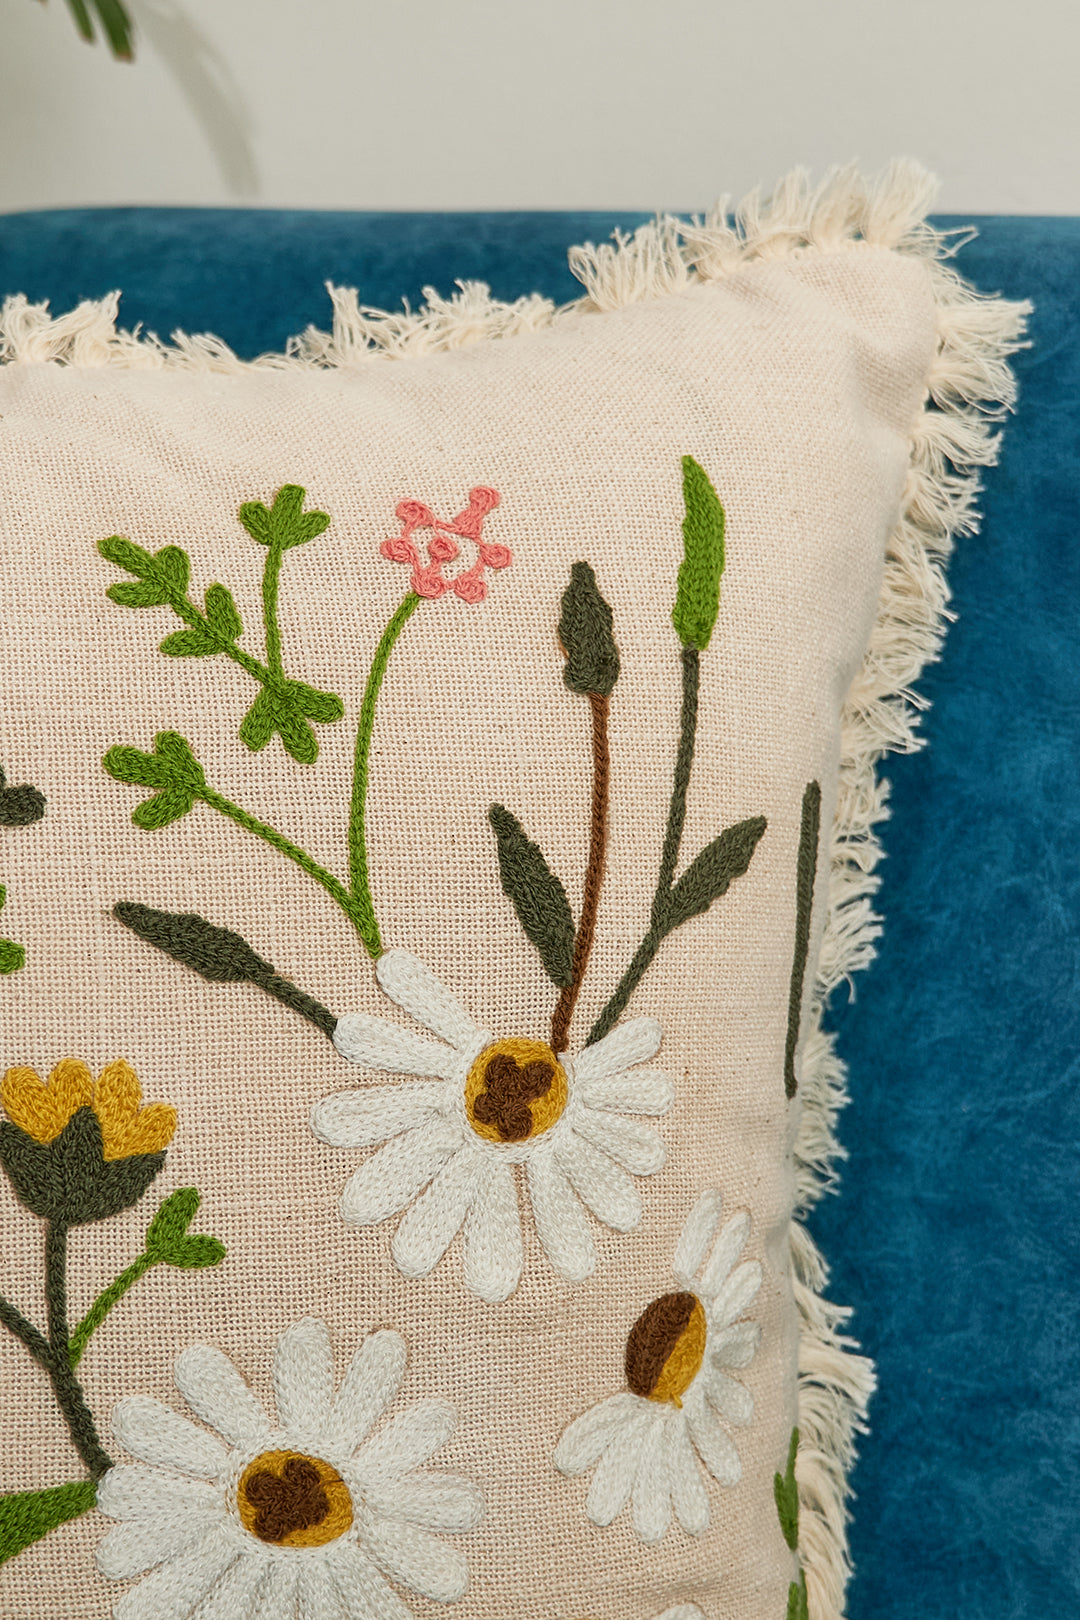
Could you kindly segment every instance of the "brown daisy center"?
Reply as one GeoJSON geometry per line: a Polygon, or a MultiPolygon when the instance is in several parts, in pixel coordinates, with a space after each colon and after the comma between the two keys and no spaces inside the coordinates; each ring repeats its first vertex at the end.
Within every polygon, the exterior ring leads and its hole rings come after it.
{"type": "Polygon", "coordinates": [[[627,1383],[633,1393],[656,1402],[668,1402],[681,1407],[681,1399],[702,1366],[706,1346],[707,1328],[704,1307],[692,1292],[672,1292],[654,1300],[636,1321],[628,1337],[625,1362],[627,1383]]]}
{"type": "Polygon", "coordinates": [[[566,1075],[550,1047],[539,1041],[511,1037],[486,1047],[471,1067],[466,1084],[465,1105],[470,1125],[482,1137],[500,1143],[521,1142],[542,1134],[555,1124],[567,1106],[568,1090],[566,1075]]]}
{"type": "Polygon", "coordinates": [[[335,1468],[321,1459],[294,1452],[278,1450],[261,1453],[245,1468],[238,1485],[237,1502],[241,1522],[255,1537],[269,1544],[293,1547],[321,1546],[341,1536],[353,1523],[353,1507],[349,1490],[335,1468]]]}

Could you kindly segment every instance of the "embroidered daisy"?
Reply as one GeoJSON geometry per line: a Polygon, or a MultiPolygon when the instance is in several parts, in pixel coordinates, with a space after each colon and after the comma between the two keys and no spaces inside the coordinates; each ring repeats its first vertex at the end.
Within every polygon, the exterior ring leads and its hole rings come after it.
{"type": "Polygon", "coordinates": [[[401,1385],[407,1358],[404,1340],[395,1331],[376,1331],[360,1345],[335,1397],[330,1335],[322,1322],[306,1318],[279,1338],[273,1366],[277,1423],[272,1422],[233,1364],[216,1349],[196,1344],[177,1357],[175,1383],[196,1415],[223,1436],[223,1442],[155,1400],[137,1395],[119,1401],[112,1420],[116,1437],[141,1462],[113,1466],[98,1485],[97,1506],[122,1524],[108,1532],[96,1555],[103,1574],[114,1579],[144,1578],[119,1599],[114,1620],[185,1620],[197,1611],[200,1620],[310,1620],[407,1620],[412,1612],[394,1586],[449,1604],[461,1598],[469,1584],[466,1559],[431,1532],[465,1532],[479,1523],[484,1507],[479,1490],[464,1478],[425,1469],[429,1457],[451,1437],[457,1420],[452,1405],[436,1400],[414,1404],[371,1433],[401,1385]]]}
{"type": "Polygon", "coordinates": [[[661,1541],[670,1526],[672,1511],[687,1534],[700,1535],[709,1525],[710,1511],[703,1466],[720,1485],[735,1486],[742,1475],[738,1453],[725,1427],[748,1425],[753,1415],[752,1396],[729,1372],[749,1366],[761,1337],[759,1325],[740,1319],[760,1289],[763,1269],[757,1260],[737,1264],[750,1232],[749,1213],[739,1210],[720,1228],[720,1192],[706,1191],[691,1212],[677,1246],[673,1267],[676,1289],[653,1301],[635,1322],[628,1337],[625,1356],[627,1390],[598,1404],[568,1427],[554,1454],[557,1468],[573,1477],[597,1467],[585,1504],[589,1518],[598,1525],[610,1525],[630,1500],[635,1531],[644,1542],[661,1541]]]}
{"type": "Polygon", "coordinates": [[[641,1218],[641,1199],[632,1177],[654,1174],[664,1162],[665,1148],[654,1132],[625,1114],[662,1115],[673,1100],[673,1083],[659,1072],[635,1067],[654,1055],[661,1041],[660,1025],[650,1017],[630,1021],[572,1058],[536,1040],[516,1037],[497,1040],[474,1024],[461,1006],[422,962],[400,949],[381,955],[375,971],[383,991],[441,1041],[435,1042],[366,1014],[347,1014],[335,1027],[337,1049],[357,1064],[430,1078],[336,1094],[314,1106],[311,1127],[322,1140],[354,1149],[386,1143],[354,1173],[341,1196],[341,1214],[351,1224],[372,1226],[406,1210],[392,1240],[393,1257],[404,1276],[424,1277],[436,1266],[463,1225],[465,1284],[488,1303],[506,1300],[520,1280],[524,1257],[515,1167],[524,1168],[536,1232],[555,1270],[568,1281],[581,1281],[595,1268],[595,1245],[583,1205],[603,1224],[623,1233],[635,1229],[641,1218]]]}

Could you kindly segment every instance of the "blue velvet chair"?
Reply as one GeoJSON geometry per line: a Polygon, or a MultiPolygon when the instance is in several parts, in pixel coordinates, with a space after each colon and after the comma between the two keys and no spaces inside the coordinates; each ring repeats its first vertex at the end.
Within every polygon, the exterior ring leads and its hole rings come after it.
{"type": "MultiPolygon", "coordinates": [[[[833,1264],[832,1296],[855,1306],[853,1331],[878,1362],[881,1386],[857,1471],[851,1620],[1046,1620],[1080,1608],[1080,572],[1080,219],[993,218],[959,254],[960,270],[984,288],[1035,300],[1031,348],[1017,357],[1022,399],[999,466],[987,475],[982,535],[959,545],[951,573],[958,621],[941,662],[925,676],[927,752],[888,763],[895,812],[880,898],[887,924],[877,962],[832,1014],[850,1070],[854,1105],[841,1128],[851,1155],[839,1198],[826,1200],[813,1225],[833,1264]]],[[[363,301],[383,308],[468,278],[486,280],[500,298],[538,290],[562,301],[576,293],[564,261],[567,244],[640,223],[640,216],[595,214],[365,214],[166,209],[51,211],[0,218],[0,293],[22,291],[59,309],[122,287],[122,324],[218,333],[245,357],[280,347],[289,333],[330,320],[324,280],[358,286],[363,301]]]]}

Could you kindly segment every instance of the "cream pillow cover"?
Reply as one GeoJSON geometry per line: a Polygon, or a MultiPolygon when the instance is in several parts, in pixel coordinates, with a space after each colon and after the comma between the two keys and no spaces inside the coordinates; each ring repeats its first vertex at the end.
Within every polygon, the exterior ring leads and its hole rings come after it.
{"type": "Polygon", "coordinates": [[[976,467],[991,460],[1024,308],[973,294],[944,263],[921,172],[900,165],[871,188],[846,171],[814,193],[796,176],[765,204],[571,253],[586,297],[562,311],[535,297],[504,306],[473,285],[415,315],[377,315],[337,289],[334,328],[249,365],[209,338],[160,343],[115,330],[115,299],[58,318],[13,298],[2,312],[0,625],[3,633],[4,913],[2,1436],[0,1613],[12,1620],[430,1619],[532,1620],[833,1620],[843,1607],[845,1473],[873,1380],[821,1293],[825,1268],[798,1220],[828,1177],[845,1077],[819,1020],[829,990],[872,954],[879,755],[914,743],[910,684],[939,642],[947,601],[941,566],[954,534],[971,528],[976,467]]]}

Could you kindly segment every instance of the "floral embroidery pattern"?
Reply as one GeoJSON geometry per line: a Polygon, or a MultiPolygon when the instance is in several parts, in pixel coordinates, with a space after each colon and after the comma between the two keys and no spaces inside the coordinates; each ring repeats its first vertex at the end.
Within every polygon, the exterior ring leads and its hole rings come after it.
{"type": "Polygon", "coordinates": [[[313,1109],[312,1128],[321,1139],[345,1148],[386,1144],[353,1174],[342,1195],[341,1215],[355,1225],[377,1224],[408,1208],[393,1237],[392,1252],[399,1269],[410,1278],[430,1274],[464,1224],[465,1284],[489,1304],[505,1300],[521,1280],[524,1253],[514,1167],[523,1167],[538,1236],[554,1268],[569,1281],[581,1281],[596,1268],[595,1244],[582,1205],[608,1226],[626,1233],[641,1221],[641,1201],[632,1177],[653,1174],[664,1162],[664,1147],[654,1132],[625,1115],[663,1115],[674,1097],[673,1083],[657,1071],[636,1067],[656,1054],[661,1027],[651,1018],[633,1020],[571,1058],[538,1041],[512,1037],[498,1040],[480,1028],[426,966],[407,952],[391,949],[380,958],[375,971],[383,991],[437,1039],[437,1043],[363,1013],[346,1014],[337,1024],[333,1041],[344,1056],[367,1067],[408,1072],[421,1077],[410,1083],[348,1091],[325,1099],[313,1109]]]}
{"type": "Polygon", "coordinates": [[[278,1342],[273,1365],[276,1419],[270,1418],[232,1363],[219,1350],[196,1344],[177,1357],[174,1380],[190,1408],[220,1439],[153,1399],[135,1395],[120,1400],[112,1417],[116,1438],[139,1462],[113,1466],[98,1485],[98,1508],[120,1523],[105,1536],[96,1555],[103,1574],[114,1579],[142,1578],[115,1610],[125,1620],[160,1620],[163,1614],[243,1615],[248,1620],[347,1614],[361,1620],[406,1620],[411,1611],[394,1590],[399,1587],[445,1604],[460,1600],[468,1586],[467,1559],[439,1536],[473,1530],[483,1516],[483,1496],[469,1480],[425,1466],[457,1428],[455,1408],[440,1399],[415,1403],[377,1428],[403,1382],[407,1359],[405,1342],[396,1331],[378,1330],[360,1344],[336,1394],[329,1332],[321,1321],[306,1319],[285,1330],[278,1342]]]}
{"type": "Polygon", "coordinates": [[[108,1065],[95,1080],[84,1062],[67,1058],[55,1066],[46,1083],[29,1067],[8,1069],[0,1093],[8,1119],[0,1124],[0,1162],[21,1202],[45,1223],[45,1274],[46,1332],[42,1332],[7,1299],[0,1299],[0,1321],[47,1372],[58,1407],[91,1479],[45,1491],[16,1493],[0,1498],[0,1561],[16,1553],[57,1524],[94,1506],[96,1483],[111,1466],[75,1371],[90,1339],[115,1304],[156,1263],[194,1270],[220,1263],[225,1251],[218,1239],[187,1232],[200,1202],[196,1188],[181,1188],[164,1201],[148,1226],[143,1251],[103,1290],[74,1329],[69,1325],[67,1279],[70,1230],[114,1215],[135,1205],[161,1170],[176,1126],[176,1111],[161,1102],[143,1105],[139,1079],[123,1059],[108,1065]]]}
{"type": "Polygon", "coordinates": [[[630,1330],[625,1354],[626,1391],[603,1401],[569,1425],[555,1452],[556,1467],[571,1477],[596,1469],[586,1502],[586,1514],[596,1525],[609,1526],[630,1502],[634,1530],[643,1542],[658,1542],[667,1534],[673,1514],[687,1534],[702,1535],[711,1520],[704,1470],[723,1486],[737,1485],[742,1466],[727,1427],[746,1426],[753,1418],[753,1400],[747,1388],[729,1374],[749,1366],[760,1340],[759,1324],[741,1319],[761,1288],[762,1268],[757,1260],[738,1263],[751,1229],[748,1213],[738,1210],[721,1228],[721,1196],[710,1190],[699,1199],[686,1223],[674,1256],[674,1290],[651,1302],[630,1330]]]}
{"type": "MultiPolygon", "coordinates": [[[[7,786],[5,771],[0,766],[0,826],[27,826],[39,821],[45,814],[45,799],[40,790],[28,784],[7,786]]],[[[26,951],[24,946],[10,939],[0,938],[0,975],[12,974],[23,968],[26,961],[26,951]]],[[[0,912],[8,900],[6,885],[0,884],[0,912]]]]}

